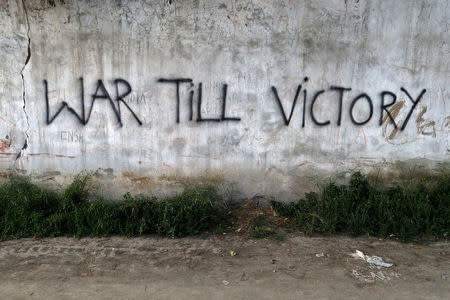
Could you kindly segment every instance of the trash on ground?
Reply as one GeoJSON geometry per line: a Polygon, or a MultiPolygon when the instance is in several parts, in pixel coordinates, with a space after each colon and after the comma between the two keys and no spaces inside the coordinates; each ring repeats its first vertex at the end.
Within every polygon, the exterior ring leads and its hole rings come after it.
{"type": "Polygon", "coordinates": [[[318,253],[317,252],[316,257],[321,258],[319,257],[324,257],[324,253],[322,252],[323,253],[318,253]]]}
{"type": "Polygon", "coordinates": [[[387,282],[392,280],[395,278],[400,278],[401,275],[399,273],[393,272],[382,271],[382,270],[375,272],[360,271],[353,269],[352,271],[352,275],[354,278],[359,280],[365,283],[373,283],[376,281],[380,281],[387,282]]]}
{"type": "Polygon", "coordinates": [[[230,284],[230,282],[225,280],[223,280],[222,283],[226,286],[230,284]]]}
{"type": "Polygon", "coordinates": [[[373,268],[378,268],[376,269],[383,267],[388,268],[394,265],[391,263],[386,263],[383,259],[383,258],[377,256],[373,256],[365,255],[362,251],[356,250],[355,253],[352,253],[351,256],[358,259],[361,259],[369,263],[373,268]]]}
{"type": "Polygon", "coordinates": [[[237,254],[238,253],[232,250],[230,252],[230,256],[236,256],[237,254]]]}

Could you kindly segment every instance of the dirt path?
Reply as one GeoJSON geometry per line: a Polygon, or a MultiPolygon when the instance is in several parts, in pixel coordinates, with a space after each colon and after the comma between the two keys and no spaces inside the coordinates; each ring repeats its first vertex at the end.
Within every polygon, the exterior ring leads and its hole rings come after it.
{"type": "Polygon", "coordinates": [[[319,298],[346,299],[351,298],[450,299],[450,249],[447,241],[426,246],[367,238],[354,239],[345,237],[319,238],[301,237],[291,234],[283,241],[252,239],[237,235],[213,236],[204,239],[198,238],[169,239],[156,237],[128,238],[121,237],[76,239],[68,238],[45,239],[39,240],[25,239],[0,242],[0,299],[73,299],[77,298],[94,299],[156,299],[290,299],[319,298]],[[387,261],[396,263],[393,267],[376,270],[370,268],[369,264],[349,256],[356,248],[370,255],[379,255],[387,261]],[[237,252],[237,256],[230,256],[230,250],[237,252]]]}

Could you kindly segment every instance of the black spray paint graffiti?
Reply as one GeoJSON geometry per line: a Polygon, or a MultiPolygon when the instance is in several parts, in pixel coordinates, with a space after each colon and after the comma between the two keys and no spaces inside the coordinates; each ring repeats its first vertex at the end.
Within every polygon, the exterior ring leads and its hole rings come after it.
{"type": "MultiPolygon", "coordinates": [[[[373,115],[374,109],[372,100],[368,94],[362,93],[352,99],[349,109],[349,115],[352,123],[358,126],[364,125],[370,121],[373,115]],[[354,115],[354,108],[357,102],[364,100],[367,102],[369,110],[368,116],[363,120],[358,120],[354,115]]],[[[393,93],[389,91],[383,91],[379,94],[381,99],[379,111],[380,110],[379,124],[381,127],[384,114],[385,112],[396,129],[398,126],[389,111],[388,108],[396,103],[397,96],[393,93]],[[392,99],[391,103],[385,104],[385,96],[390,96],[392,99]]],[[[302,89],[302,83],[297,88],[292,105],[289,117],[286,117],[286,114],[278,94],[276,87],[272,86],[274,97],[279,107],[283,119],[286,126],[289,126],[300,93],[302,89]]],[[[350,88],[335,86],[331,86],[328,91],[336,91],[338,94],[338,113],[336,122],[337,126],[341,126],[343,100],[344,98],[344,92],[348,92],[352,90],[350,88]]],[[[309,109],[309,113],[314,124],[320,126],[326,126],[331,124],[331,120],[321,121],[318,120],[314,113],[314,106],[319,98],[320,95],[326,93],[326,90],[320,90],[314,93],[309,109]]],[[[400,129],[400,130],[404,130],[415,108],[422,98],[427,89],[423,89],[418,96],[414,99],[405,88],[401,87],[400,90],[407,95],[413,104],[408,113],[400,129]]],[[[303,89],[303,102],[302,127],[305,127],[305,121],[307,97],[307,90],[303,89]]],[[[306,76],[303,82],[307,82],[308,78],[306,76]]]]}
{"type": "Polygon", "coordinates": [[[62,102],[59,108],[53,116],[50,116],[50,111],[48,93],[48,82],[44,80],[46,107],[46,121],[49,126],[63,110],[65,108],[75,116],[82,125],[87,125],[90,119],[94,104],[97,99],[103,99],[108,101],[115,115],[120,126],[122,126],[121,111],[120,103],[123,103],[137,121],[139,125],[143,124],[134,112],[123,99],[132,92],[130,84],[126,80],[120,79],[115,79],[114,82],[116,89],[116,95],[115,100],[117,103],[117,108],[115,105],[113,100],[104,85],[102,80],[98,80],[95,93],[91,97],[91,105],[86,118],[85,110],[83,78],[80,78],[81,104],[81,116],[65,101],[62,102]],[[123,94],[119,94],[119,85],[125,86],[126,90],[123,94]]]}
{"type": "MultiPolygon", "coordinates": [[[[50,125],[65,108],[76,117],[81,124],[85,126],[89,122],[95,101],[99,99],[107,100],[113,111],[120,126],[122,126],[121,111],[121,103],[127,108],[139,125],[143,124],[139,118],[125,101],[125,97],[131,94],[132,90],[131,86],[125,79],[114,79],[115,91],[115,96],[114,101],[104,85],[102,80],[98,80],[95,93],[91,95],[91,105],[86,117],[84,98],[84,91],[83,78],[80,78],[81,104],[81,115],[76,112],[67,102],[63,101],[53,116],[51,116],[49,103],[48,90],[48,83],[44,79],[46,106],[46,123],[50,125]],[[126,89],[123,93],[119,93],[119,85],[126,89]]],[[[360,126],[367,124],[372,119],[374,112],[374,107],[373,102],[369,95],[365,93],[361,93],[352,99],[349,108],[349,116],[353,124],[360,126]],[[368,114],[365,119],[356,118],[354,114],[354,107],[359,101],[363,101],[367,103],[368,109],[368,114]]],[[[317,91],[313,94],[309,108],[309,114],[314,124],[320,126],[326,126],[331,124],[331,120],[326,120],[322,121],[318,120],[314,112],[314,107],[320,96],[327,92],[333,92],[337,94],[338,108],[336,125],[340,127],[343,113],[342,111],[345,93],[353,90],[349,87],[331,86],[328,90],[321,90],[317,91]]],[[[194,84],[192,79],[188,78],[175,78],[173,79],[159,78],[158,83],[169,83],[175,85],[176,119],[176,123],[180,123],[180,105],[181,101],[180,90],[182,84],[188,84],[189,117],[189,121],[193,121],[194,115],[194,84]]],[[[302,85],[308,82],[308,77],[305,77],[302,83],[297,87],[290,111],[289,116],[287,116],[275,85],[271,88],[285,125],[288,127],[292,119],[299,95],[303,90],[302,117],[302,127],[305,127],[307,106],[307,92],[306,88],[302,90],[302,85]]],[[[228,84],[222,84],[221,105],[221,114],[219,118],[204,118],[202,115],[202,95],[203,87],[201,81],[197,88],[196,122],[210,122],[241,121],[240,117],[230,117],[226,116],[226,107],[228,84]]],[[[396,103],[397,98],[396,94],[390,91],[383,91],[380,93],[379,120],[380,127],[384,116],[386,114],[396,129],[398,126],[388,109],[396,103]],[[387,103],[386,98],[390,97],[391,101],[387,103]]],[[[411,95],[404,87],[399,88],[411,101],[412,105],[400,129],[401,131],[405,129],[414,110],[427,90],[423,89],[415,99],[411,95]]]]}
{"type": "MultiPolygon", "coordinates": [[[[237,117],[226,117],[226,107],[227,93],[228,85],[223,83],[222,90],[222,109],[220,118],[203,118],[201,113],[202,101],[202,82],[198,83],[197,100],[197,122],[207,122],[236,121],[240,121],[241,119],[237,117]]],[[[192,79],[187,78],[169,79],[162,78],[157,81],[163,83],[174,83],[176,86],[176,122],[179,123],[180,121],[180,83],[190,83],[190,88],[194,88],[193,87],[192,79]]],[[[189,93],[189,106],[190,110],[189,117],[189,121],[193,121],[193,104],[194,92],[192,89],[189,93]]]]}

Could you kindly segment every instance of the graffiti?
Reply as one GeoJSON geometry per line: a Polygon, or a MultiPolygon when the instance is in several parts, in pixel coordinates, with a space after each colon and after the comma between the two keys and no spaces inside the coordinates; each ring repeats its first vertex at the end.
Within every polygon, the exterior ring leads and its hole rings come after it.
{"type": "Polygon", "coordinates": [[[423,89],[417,98],[414,100],[407,90],[402,87],[401,86],[401,91],[403,91],[413,103],[413,105],[410,110],[401,128],[403,131],[406,126],[413,111],[422,98],[426,91],[426,89],[423,89]]]}
{"type": "Polygon", "coordinates": [[[339,96],[339,108],[337,124],[339,126],[341,125],[341,121],[342,111],[343,100],[344,92],[349,91],[351,91],[351,88],[348,88],[336,86],[331,86],[330,89],[332,91],[337,91],[339,96]]]}
{"type": "Polygon", "coordinates": [[[382,93],[381,91],[381,112],[379,120],[379,125],[382,126],[383,122],[383,116],[384,110],[387,114],[387,115],[386,119],[388,117],[394,126],[394,128],[397,128],[397,125],[395,121],[395,118],[398,113],[394,116],[392,116],[390,111],[387,109],[396,103],[396,100],[397,98],[395,94],[391,92],[387,91],[383,91],[382,93]],[[388,95],[392,97],[392,102],[388,104],[385,105],[384,99],[386,95],[388,95]]]}
{"type": "Polygon", "coordinates": [[[78,114],[75,109],[70,106],[66,101],[63,101],[52,117],[50,111],[48,84],[47,80],[44,80],[46,107],[46,122],[49,126],[65,108],[78,119],[77,120],[83,125],[88,125],[95,102],[98,99],[103,99],[108,101],[115,115],[120,126],[123,126],[121,116],[121,102],[128,109],[139,125],[143,124],[134,112],[125,101],[124,98],[131,93],[131,85],[126,80],[120,79],[115,79],[114,82],[116,89],[116,93],[115,102],[117,103],[117,107],[104,85],[102,80],[98,80],[95,92],[91,97],[91,105],[87,115],[85,111],[84,90],[83,78],[82,77],[78,80],[80,81],[81,107],[81,115],[78,114]],[[124,86],[126,90],[125,92],[119,94],[119,87],[120,85],[124,86]]]}
{"type": "MultiPolygon", "coordinates": [[[[180,124],[180,83],[191,83],[191,87],[192,85],[192,79],[185,78],[173,79],[167,79],[161,78],[157,81],[163,83],[174,83],[176,86],[176,122],[180,124]]],[[[190,120],[192,120],[192,107],[193,103],[192,97],[193,99],[193,93],[190,93],[190,120]]]]}
{"type": "Polygon", "coordinates": [[[83,137],[80,132],[76,131],[68,130],[63,130],[65,131],[60,131],[60,139],[61,141],[70,142],[83,142],[83,137]]]}
{"type": "MultiPolygon", "coordinates": [[[[226,117],[226,109],[227,93],[228,85],[223,83],[222,88],[222,103],[221,118],[203,118],[201,113],[202,107],[202,82],[198,83],[197,96],[197,122],[207,122],[236,121],[240,121],[240,118],[236,117],[226,117]]],[[[194,93],[193,86],[194,88],[193,80],[188,78],[184,78],[170,79],[160,78],[157,82],[166,83],[174,83],[176,87],[176,123],[180,123],[180,83],[189,83],[189,88],[191,89],[189,92],[189,121],[193,121],[193,105],[194,93]]]]}
{"type": "MultiPolygon", "coordinates": [[[[352,123],[357,126],[361,126],[366,124],[372,119],[374,111],[373,99],[366,93],[362,93],[354,97],[349,106],[349,116],[352,123]],[[368,116],[363,120],[359,120],[354,113],[354,108],[356,104],[365,99],[368,106],[368,116]]],[[[322,94],[332,91],[336,91],[338,96],[337,98],[338,102],[337,122],[336,122],[337,126],[341,126],[342,114],[342,110],[344,99],[344,92],[348,92],[352,90],[351,88],[336,86],[332,86],[327,90],[324,89],[314,92],[309,108],[309,112],[311,119],[316,126],[326,126],[331,124],[331,120],[319,121],[314,112],[314,107],[322,94]]],[[[384,118],[384,113],[386,113],[388,117],[397,129],[397,125],[391,113],[388,109],[396,103],[397,97],[392,91],[382,91],[380,94],[380,110],[379,125],[382,126],[384,118]],[[386,96],[390,96],[392,100],[389,104],[385,104],[385,100],[386,96]]],[[[277,91],[276,87],[272,86],[272,90],[276,102],[278,106],[285,125],[289,127],[298,98],[303,85],[299,85],[296,91],[289,117],[287,117],[277,91]]],[[[415,100],[406,89],[401,86],[400,91],[406,94],[413,104],[408,113],[400,129],[402,131],[405,129],[414,110],[417,105],[421,100],[427,89],[423,89],[415,100]]],[[[305,127],[305,120],[307,97],[307,90],[304,88],[303,93],[304,97],[303,102],[302,127],[305,127]]],[[[306,77],[304,81],[305,83],[308,79],[306,77]]]]}
{"type": "Polygon", "coordinates": [[[436,122],[432,120],[428,120],[423,118],[424,114],[426,113],[428,108],[426,106],[422,106],[419,114],[416,119],[417,134],[421,134],[427,136],[431,136],[436,137],[436,122]]]}
{"type": "Polygon", "coordinates": [[[353,123],[357,125],[363,125],[370,121],[371,117],[372,119],[373,111],[373,106],[371,98],[367,95],[368,94],[363,93],[354,98],[355,99],[351,102],[350,109],[350,117],[353,123]],[[363,98],[367,100],[369,105],[370,111],[368,118],[365,121],[357,122],[353,115],[353,109],[358,100],[363,98]]]}
{"type": "Polygon", "coordinates": [[[319,122],[314,115],[313,109],[317,99],[318,99],[319,96],[325,92],[325,90],[321,90],[317,92],[316,92],[314,96],[313,97],[312,102],[310,108],[310,114],[313,121],[316,125],[320,126],[324,126],[330,124],[330,120],[328,120],[323,122],[319,122]]]}
{"type": "MultiPolygon", "coordinates": [[[[304,77],[302,82],[298,85],[289,111],[287,112],[276,87],[272,85],[271,90],[285,126],[289,126],[294,117],[294,113],[301,93],[303,94],[301,121],[302,128],[306,126],[307,111],[314,125],[321,126],[327,126],[335,122],[338,127],[342,125],[343,110],[346,94],[352,91],[351,87],[336,86],[332,85],[327,90],[323,89],[318,90],[313,93],[311,99],[308,99],[308,90],[302,87],[308,82],[308,77],[304,77]],[[326,119],[319,120],[314,109],[320,100],[322,107],[330,102],[338,103],[336,120],[326,119]],[[325,93],[328,96],[322,97],[325,93]]],[[[84,126],[88,124],[96,101],[105,100],[109,105],[119,125],[123,127],[121,107],[125,107],[139,126],[143,123],[126,101],[139,99],[132,95],[132,87],[128,81],[118,78],[114,80],[115,93],[112,97],[101,79],[97,81],[95,92],[90,97],[90,108],[86,109],[85,102],[83,77],[79,79],[80,89],[80,106],[78,112],[64,100],[52,115],[50,111],[48,81],[44,80],[46,108],[46,123],[50,126],[65,108],[84,126]]],[[[187,99],[189,110],[188,121],[194,121],[194,111],[196,116],[195,122],[241,122],[241,117],[231,116],[226,114],[227,103],[228,84],[222,83],[220,99],[221,103],[219,117],[206,117],[202,116],[203,92],[203,83],[194,84],[193,78],[161,78],[156,81],[160,83],[171,84],[175,89],[175,117],[176,123],[180,123],[182,102],[181,89],[188,94],[187,99]]],[[[383,126],[388,118],[392,125],[393,123],[395,134],[398,130],[403,131],[406,127],[413,112],[427,91],[423,88],[416,98],[402,86],[399,90],[409,98],[412,104],[400,127],[397,115],[391,107],[396,107],[397,95],[391,91],[383,90],[379,95],[379,117],[378,122],[379,126],[383,126]]],[[[356,126],[361,126],[370,122],[374,114],[374,101],[368,94],[363,92],[354,97],[349,103],[348,114],[350,121],[356,126]],[[359,109],[354,108],[358,105],[359,109]],[[356,112],[362,115],[358,116],[356,112]]],[[[140,105],[148,105],[148,101],[140,101],[140,105]]]]}
{"type": "MultiPolygon", "coordinates": [[[[290,118],[287,118],[282,104],[277,91],[276,87],[272,86],[272,90],[276,100],[279,106],[285,125],[288,126],[292,118],[293,112],[297,102],[298,97],[302,87],[301,83],[297,88],[289,117],[290,118]]],[[[304,80],[305,83],[308,79],[307,76],[304,80]]],[[[305,97],[306,99],[306,95],[305,93],[305,97]]]]}

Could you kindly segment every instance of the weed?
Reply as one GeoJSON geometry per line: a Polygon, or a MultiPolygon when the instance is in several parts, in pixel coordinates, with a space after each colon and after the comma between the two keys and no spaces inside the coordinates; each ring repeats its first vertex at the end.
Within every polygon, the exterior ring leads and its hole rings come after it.
{"type": "Polygon", "coordinates": [[[89,174],[83,174],[76,177],[70,186],[60,195],[34,185],[26,178],[14,177],[8,182],[0,186],[0,239],[26,237],[62,236],[107,236],[116,234],[130,236],[157,233],[168,236],[177,237],[195,234],[213,228],[219,228],[224,218],[224,210],[214,189],[210,187],[196,187],[187,189],[180,195],[170,198],[159,200],[147,197],[133,197],[128,192],[122,201],[112,201],[91,195],[88,186],[89,174]]]}
{"type": "MultiPolygon", "coordinates": [[[[81,174],[75,178],[71,185],[60,195],[35,185],[25,178],[14,176],[7,182],[0,186],[0,239],[27,237],[62,236],[98,236],[121,235],[132,236],[157,233],[165,236],[178,237],[197,234],[208,230],[222,233],[233,216],[226,214],[226,210],[213,187],[196,187],[188,188],[180,195],[160,200],[153,197],[134,196],[127,192],[121,201],[114,201],[95,196],[91,191],[89,185],[89,174],[81,174]]],[[[292,224],[308,233],[322,233],[326,234],[349,233],[353,235],[394,236],[404,241],[423,237],[446,238],[450,231],[450,172],[442,171],[438,173],[425,175],[416,178],[411,175],[403,183],[383,187],[378,180],[371,180],[357,171],[353,174],[348,185],[338,185],[332,181],[322,185],[319,193],[310,192],[297,202],[288,204],[272,201],[272,206],[277,213],[288,218],[286,225],[289,230],[292,224]]],[[[262,214],[249,219],[250,233],[255,238],[270,237],[281,240],[283,236],[277,233],[277,225],[266,215],[262,214]]]]}
{"type": "Polygon", "coordinates": [[[58,199],[57,195],[44,189],[38,187],[32,184],[24,178],[13,176],[11,180],[0,186],[0,238],[11,237],[36,236],[44,236],[52,234],[50,227],[51,216],[57,212],[59,207],[58,199]]]}
{"type": "Polygon", "coordinates": [[[176,237],[190,235],[212,228],[223,221],[224,209],[219,204],[219,199],[214,189],[210,187],[187,188],[181,195],[171,198],[163,200],[160,204],[160,220],[158,224],[158,233],[169,236],[176,237]]]}
{"type": "Polygon", "coordinates": [[[395,236],[404,241],[425,236],[440,238],[446,237],[450,230],[450,172],[444,172],[433,174],[416,179],[410,179],[402,185],[398,184],[387,188],[382,187],[378,182],[372,182],[358,171],[352,175],[349,184],[339,186],[332,182],[323,185],[320,194],[309,193],[297,202],[285,204],[272,200],[272,207],[281,215],[295,219],[297,226],[308,233],[321,233],[330,234],[347,232],[353,235],[367,234],[377,236],[395,236]]]}

